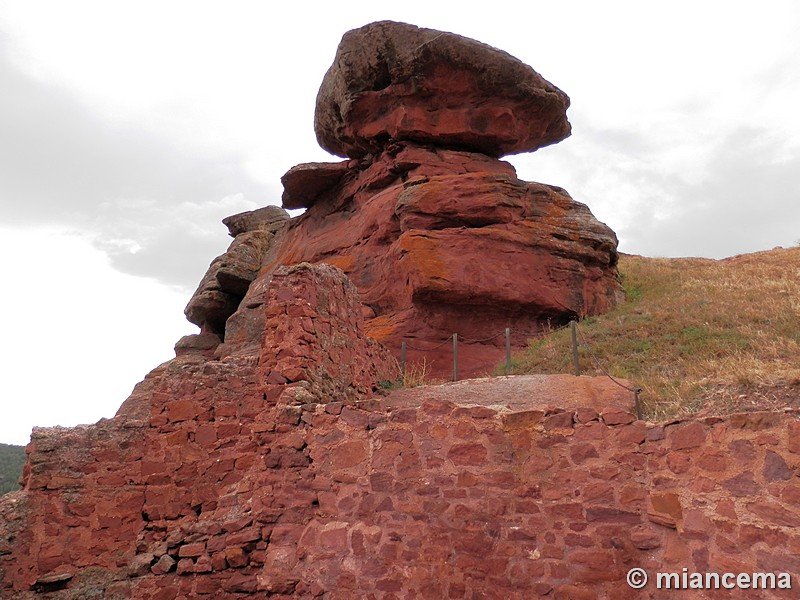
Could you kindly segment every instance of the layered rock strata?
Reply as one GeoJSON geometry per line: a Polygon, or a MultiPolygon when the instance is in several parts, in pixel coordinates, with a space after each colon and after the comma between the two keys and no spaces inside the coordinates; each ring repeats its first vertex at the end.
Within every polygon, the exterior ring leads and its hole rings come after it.
{"type": "MultiPolygon", "coordinates": [[[[578,317],[606,312],[622,297],[617,270],[617,239],[613,232],[558,186],[520,181],[513,166],[497,158],[504,154],[533,150],[561,140],[571,133],[566,114],[569,97],[526,65],[502,51],[458,35],[382,21],[345,34],[317,97],[315,127],[320,144],[331,152],[351,158],[337,163],[310,163],[293,166],[282,178],[284,208],[307,210],[301,217],[275,223],[275,231],[238,234],[229,252],[215,262],[186,310],[190,320],[225,343],[215,350],[219,356],[259,340],[264,331],[256,316],[271,274],[278,266],[303,262],[332,264],[342,269],[358,288],[364,307],[366,332],[399,355],[403,340],[408,341],[408,362],[424,364],[432,375],[451,376],[453,351],[445,342],[455,333],[460,336],[460,376],[490,372],[503,355],[505,327],[511,328],[513,347],[522,348],[530,337],[578,317]]],[[[213,345],[214,337],[183,342],[213,345]]]]}
{"type": "MultiPolygon", "coordinates": [[[[326,262],[339,266],[357,286],[367,310],[366,331],[398,354],[403,339],[410,344],[409,361],[424,361],[437,373],[448,373],[452,363],[450,347],[427,353],[457,332],[461,338],[460,359],[463,376],[489,371],[502,354],[504,327],[511,327],[514,347],[523,347],[528,338],[545,328],[560,326],[573,317],[604,313],[617,303],[620,291],[616,267],[616,238],[609,228],[594,219],[589,210],[558,187],[521,181],[509,163],[474,153],[398,141],[378,155],[349,168],[333,186],[304,197],[305,215],[288,223],[280,244],[265,262],[262,273],[268,273],[278,265],[297,261],[326,262]]],[[[297,167],[284,180],[296,207],[299,196],[292,181],[300,171],[297,167]]],[[[309,180],[316,167],[303,168],[303,180],[309,180]]]]}

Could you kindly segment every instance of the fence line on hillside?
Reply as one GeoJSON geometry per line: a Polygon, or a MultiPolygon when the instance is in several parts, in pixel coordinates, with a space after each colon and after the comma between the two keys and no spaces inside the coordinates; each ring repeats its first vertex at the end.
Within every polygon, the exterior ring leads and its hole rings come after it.
{"type": "MultiPolygon", "coordinates": [[[[642,419],[640,400],[641,388],[627,386],[611,375],[608,370],[604,367],[583,334],[579,330],[577,321],[573,320],[566,325],[553,329],[531,333],[521,333],[517,334],[529,340],[541,338],[568,328],[572,331],[570,335],[571,342],[573,371],[576,376],[580,376],[581,372],[579,347],[582,347],[586,350],[596,369],[618,386],[634,394],[636,415],[638,419],[642,419]]],[[[407,358],[407,350],[412,350],[416,352],[427,352],[439,349],[452,341],[453,355],[453,381],[459,381],[459,367],[458,352],[459,342],[468,344],[483,343],[494,340],[504,334],[505,340],[505,375],[511,375],[511,327],[506,327],[504,331],[481,339],[464,338],[454,332],[450,338],[427,348],[418,347],[411,344],[406,340],[402,340],[401,347],[401,372],[405,377],[407,358]]]]}

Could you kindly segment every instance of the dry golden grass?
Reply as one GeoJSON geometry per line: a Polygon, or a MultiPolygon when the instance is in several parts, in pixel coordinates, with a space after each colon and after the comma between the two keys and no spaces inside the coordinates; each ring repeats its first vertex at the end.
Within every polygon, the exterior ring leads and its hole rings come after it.
{"type": "MultiPolygon", "coordinates": [[[[584,319],[578,326],[585,344],[580,351],[583,374],[603,374],[591,355],[611,375],[629,380],[643,389],[642,402],[646,418],[660,420],[701,411],[716,414],[738,411],[800,405],[800,247],[739,256],[718,261],[705,259],[656,259],[624,255],[620,264],[627,301],[605,316],[584,319]]],[[[515,373],[556,373],[572,371],[569,331],[559,331],[532,343],[527,351],[515,357],[515,373]]]]}
{"type": "Polygon", "coordinates": [[[429,366],[424,358],[422,362],[407,364],[405,372],[401,372],[400,379],[402,387],[415,387],[427,385],[433,385],[443,383],[441,379],[432,377],[429,371],[429,366]]]}

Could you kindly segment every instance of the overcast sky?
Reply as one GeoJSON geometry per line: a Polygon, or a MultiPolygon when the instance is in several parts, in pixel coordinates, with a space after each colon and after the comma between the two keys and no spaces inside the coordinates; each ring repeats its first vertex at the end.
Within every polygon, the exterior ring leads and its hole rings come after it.
{"type": "Polygon", "coordinates": [[[145,372],[173,356],[174,341],[197,329],[185,321],[181,311],[210,262],[231,241],[219,220],[230,214],[280,202],[280,176],[297,162],[336,160],[318,147],[313,132],[314,97],[343,32],[375,20],[392,19],[469,36],[507,51],[527,63],[571,97],[572,138],[538,152],[509,158],[523,179],[561,185],[617,232],[623,252],[655,256],[704,256],[713,258],[795,244],[800,236],[800,3],[791,1],[547,2],[493,2],[490,10],[473,11],[454,3],[411,2],[283,3],[280,9],[265,2],[114,2],[6,0],[0,4],[0,247],[4,260],[0,313],[7,319],[2,350],[0,442],[26,444],[32,425],[72,425],[111,416],[145,372]]]}

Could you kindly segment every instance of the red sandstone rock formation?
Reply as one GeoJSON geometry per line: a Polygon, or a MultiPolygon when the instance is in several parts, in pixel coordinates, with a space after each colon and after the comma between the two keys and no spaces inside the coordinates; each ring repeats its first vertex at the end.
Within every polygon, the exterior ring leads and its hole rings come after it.
{"type": "MultiPolygon", "coordinates": [[[[308,186],[318,194],[304,196],[305,215],[289,222],[263,265],[262,276],[278,265],[299,261],[326,262],[339,266],[357,286],[367,310],[367,332],[398,354],[404,338],[416,348],[432,348],[457,332],[464,342],[460,349],[461,372],[470,375],[488,371],[501,359],[504,327],[512,327],[514,347],[524,346],[529,336],[547,325],[557,326],[578,315],[600,314],[611,308],[619,298],[615,234],[560,188],[518,180],[512,165],[483,155],[398,141],[377,156],[347,169],[331,187],[308,186]]],[[[435,373],[449,373],[452,363],[450,346],[434,352],[409,352],[409,360],[425,360],[435,373]]],[[[295,178],[309,181],[317,166],[291,170],[284,180],[296,207],[300,203],[295,178]]],[[[323,179],[328,180],[331,169],[325,167],[323,179]]],[[[226,336],[226,341],[238,342],[237,336],[226,336]]]]}
{"type": "Polygon", "coordinates": [[[518,180],[513,166],[496,158],[500,154],[532,150],[568,136],[567,96],[509,54],[460,36],[383,21],[346,34],[318,95],[315,127],[322,147],[355,158],[343,162],[299,164],[284,174],[283,207],[308,209],[301,217],[284,221],[272,210],[270,228],[237,231],[229,252],[215,261],[186,310],[189,319],[200,326],[205,337],[182,342],[212,351],[215,338],[226,342],[215,351],[221,357],[243,345],[258,343],[264,332],[258,316],[270,275],[278,266],[302,262],[334,264],[343,270],[359,289],[368,333],[399,355],[403,339],[409,341],[409,362],[424,362],[432,375],[449,376],[452,372],[452,350],[446,341],[458,333],[461,377],[490,372],[503,355],[505,327],[511,327],[513,347],[522,348],[541,329],[560,326],[575,317],[606,312],[620,298],[615,234],[561,188],[518,180]]]}
{"type": "Polygon", "coordinates": [[[320,145],[333,154],[355,158],[380,153],[390,140],[407,140],[479,152],[494,157],[533,150],[562,140],[571,134],[565,112],[570,103],[567,95],[544,79],[530,67],[504,52],[476,41],[446,32],[419,28],[408,24],[383,21],[346,33],[339,46],[333,64],[325,76],[317,98],[315,129],[320,145]]]}
{"type": "MultiPolygon", "coordinates": [[[[396,362],[374,336],[396,350],[403,337],[430,345],[456,331],[467,337],[490,336],[508,324],[520,330],[608,309],[618,294],[615,235],[558,187],[522,182],[497,155],[556,141],[541,132],[565,131],[566,97],[503,53],[454,36],[383,23],[363,30],[365,48],[380,48],[379,67],[388,69],[387,92],[368,102],[342,73],[343,52],[326,83],[345,120],[327,132],[357,158],[337,164],[299,165],[284,176],[286,206],[309,207],[302,217],[289,220],[283,209],[269,207],[225,219],[234,240],[228,252],[214,261],[185,312],[202,330],[177,342],[175,358],[150,373],[112,419],[72,429],[35,430],[29,447],[23,491],[0,498],[0,597],[68,599],[276,598],[447,597],[627,597],[620,583],[629,564],[732,568],[724,553],[735,538],[761,547],[736,559],[742,569],[773,568],[799,572],[791,529],[799,523],[793,469],[798,469],[797,421],[787,416],[735,417],[658,427],[634,420],[630,394],[608,379],[524,377],[397,392],[385,399],[374,396],[381,386],[398,378],[396,362]],[[419,115],[420,98],[451,81],[463,87],[460,97],[476,103],[488,83],[514,79],[519,72],[530,78],[497,94],[497,112],[481,98],[486,114],[513,123],[498,133],[467,110],[462,124],[443,103],[436,118],[419,115]],[[415,134],[395,114],[375,135],[376,106],[403,92],[415,134]],[[426,45],[418,58],[390,57],[415,35],[426,45]],[[466,73],[482,55],[490,66],[485,76],[466,73]],[[358,122],[359,106],[374,120],[358,122]],[[724,524],[720,535],[707,524],[724,524]]],[[[462,354],[476,369],[492,362],[491,345],[475,343],[462,354]]]]}

